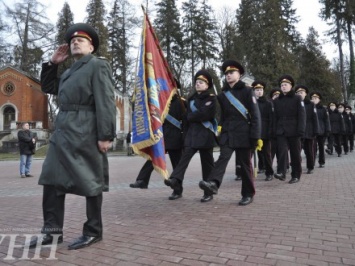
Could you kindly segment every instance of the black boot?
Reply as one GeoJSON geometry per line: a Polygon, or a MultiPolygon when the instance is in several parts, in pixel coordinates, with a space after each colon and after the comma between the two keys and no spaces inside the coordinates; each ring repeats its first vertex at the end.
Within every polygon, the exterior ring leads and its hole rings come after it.
{"type": "Polygon", "coordinates": [[[145,182],[141,180],[137,180],[135,183],[131,183],[129,186],[132,188],[134,188],[147,189],[148,187],[148,186],[145,182]]]}
{"type": "Polygon", "coordinates": [[[211,195],[219,193],[218,192],[218,188],[216,182],[212,181],[205,181],[203,180],[199,182],[199,186],[203,191],[204,189],[205,194],[211,195]]]}
{"type": "Polygon", "coordinates": [[[279,173],[275,173],[274,176],[275,178],[281,180],[281,181],[285,181],[286,179],[286,178],[285,174],[279,173]]]}
{"type": "Polygon", "coordinates": [[[212,200],[213,200],[213,195],[205,194],[204,194],[200,201],[203,202],[208,202],[212,200]]]}

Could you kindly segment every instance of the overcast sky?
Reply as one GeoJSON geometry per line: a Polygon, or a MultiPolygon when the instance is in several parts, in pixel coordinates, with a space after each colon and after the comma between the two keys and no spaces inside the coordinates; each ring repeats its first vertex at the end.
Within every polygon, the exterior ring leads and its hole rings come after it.
{"type": "MultiPolygon", "coordinates": [[[[303,38],[305,38],[308,32],[308,28],[312,26],[317,30],[320,36],[323,47],[323,50],[329,60],[331,60],[335,57],[338,57],[337,47],[324,37],[324,32],[330,29],[326,22],[322,21],[318,16],[321,6],[318,0],[294,0],[294,6],[297,10],[297,14],[300,20],[297,26],[298,31],[301,33],[303,38]]],[[[86,16],[86,7],[89,1],[89,0],[57,0],[53,1],[43,0],[38,0],[48,7],[47,12],[49,18],[52,18],[54,25],[58,18],[58,14],[61,10],[65,2],[67,1],[74,15],[74,22],[83,22],[86,16]]],[[[228,7],[231,10],[236,10],[240,3],[240,0],[208,0],[208,2],[216,12],[224,7],[228,7]]],[[[140,7],[141,4],[145,5],[148,0],[129,0],[129,2],[137,7],[138,16],[143,16],[140,7]]],[[[13,0],[2,0],[10,6],[12,6],[13,0]]],[[[103,0],[107,6],[111,6],[112,0],[103,0]]],[[[178,4],[182,2],[182,0],[178,0],[178,4]]],[[[148,1],[150,5],[152,1],[148,1]]]]}

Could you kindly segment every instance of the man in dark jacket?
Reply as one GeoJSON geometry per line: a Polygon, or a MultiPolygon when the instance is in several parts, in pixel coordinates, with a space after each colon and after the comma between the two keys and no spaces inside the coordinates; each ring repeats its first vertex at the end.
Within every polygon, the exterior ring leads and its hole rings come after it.
{"type": "Polygon", "coordinates": [[[129,131],[126,136],[127,152],[127,156],[129,156],[133,155],[133,151],[131,142],[132,136],[131,131],[129,131]]]}
{"type": "Polygon", "coordinates": [[[314,150],[315,157],[316,159],[317,150],[318,152],[318,158],[319,168],[324,168],[325,162],[325,141],[327,136],[329,136],[331,130],[330,125],[329,114],[327,110],[321,103],[322,96],[321,93],[317,92],[313,92],[310,94],[311,100],[315,105],[317,110],[317,115],[319,127],[319,134],[318,134],[314,143],[314,150]]]}
{"type": "MultiPolygon", "coordinates": [[[[163,129],[165,149],[166,153],[168,153],[173,169],[175,169],[179,162],[182,154],[183,146],[183,120],[185,117],[186,110],[182,99],[177,94],[172,98],[169,109],[169,114],[166,118],[163,125],[163,129]]],[[[148,188],[149,181],[154,168],[151,160],[147,160],[141,169],[134,183],[130,184],[130,188],[139,188],[144,189],[148,188]]],[[[179,191],[174,191],[172,197],[176,197],[179,193],[179,191]]]]}
{"type": "Polygon", "coordinates": [[[26,123],[22,123],[22,130],[19,130],[17,135],[19,144],[20,156],[20,176],[21,178],[30,177],[34,177],[30,173],[32,160],[32,156],[35,152],[36,139],[34,138],[32,133],[29,129],[29,123],[25,122],[26,123]]]}
{"type": "Polygon", "coordinates": [[[277,173],[274,174],[274,177],[282,181],[286,180],[286,176],[288,155],[288,148],[290,152],[291,166],[292,169],[290,184],[299,182],[302,173],[301,160],[301,138],[304,136],[306,124],[306,115],[303,101],[299,95],[296,95],[293,89],[294,83],[294,79],[289,75],[284,75],[279,78],[279,82],[282,93],[274,102],[274,127],[273,131],[277,138],[277,150],[279,156],[277,173]]]}
{"type": "Polygon", "coordinates": [[[341,157],[342,150],[341,143],[341,135],[345,133],[345,126],[343,117],[339,112],[338,110],[335,102],[330,102],[328,105],[328,109],[329,117],[331,128],[331,133],[329,137],[328,138],[328,146],[326,150],[326,152],[330,155],[334,154],[333,153],[333,148],[335,148],[335,150],[338,155],[338,157],[341,157]]]}
{"type": "Polygon", "coordinates": [[[266,86],[265,82],[259,81],[253,81],[252,85],[255,95],[257,99],[262,121],[261,128],[261,137],[263,144],[261,151],[257,151],[259,163],[259,171],[261,166],[264,171],[266,176],[265,181],[269,181],[273,179],[274,172],[272,166],[271,143],[272,126],[273,114],[273,108],[272,104],[264,95],[264,90],[266,86]],[[260,165],[260,160],[262,162],[260,165]]]}
{"type": "Polygon", "coordinates": [[[301,97],[304,102],[306,114],[306,128],[305,133],[302,139],[303,141],[303,148],[306,156],[307,174],[312,174],[314,169],[315,162],[314,149],[314,145],[316,136],[318,136],[319,132],[319,125],[317,113],[317,110],[314,103],[307,99],[306,98],[309,92],[308,87],[301,85],[296,85],[295,90],[296,94],[301,96],[301,97]]]}
{"type": "MultiPolygon", "coordinates": [[[[202,169],[202,176],[203,180],[206,180],[214,165],[213,149],[217,144],[216,139],[217,127],[217,123],[215,119],[217,103],[216,95],[210,93],[213,88],[213,82],[212,77],[207,70],[202,69],[196,73],[194,79],[196,91],[188,98],[187,106],[186,135],[184,141],[184,150],[181,158],[178,164],[173,171],[169,179],[164,181],[166,185],[171,187],[173,190],[173,194],[168,198],[171,200],[175,200],[182,197],[184,176],[187,168],[193,156],[199,151],[202,169]]],[[[201,202],[207,202],[212,200],[213,196],[205,193],[201,199],[201,202]]]]}
{"type": "Polygon", "coordinates": [[[234,152],[236,157],[237,165],[241,165],[240,174],[242,178],[242,188],[241,190],[242,198],[239,202],[240,207],[252,203],[255,192],[251,159],[253,153],[261,136],[261,117],[254,91],[247,87],[239,78],[244,74],[244,69],[239,62],[232,60],[226,60],[222,66],[222,70],[225,75],[226,82],[222,89],[222,91],[218,96],[221,109],[221,119],[220,123],[222,127],[219,141],[220,147],[220,155],[208,179],[200,182],[200,188],[207,194],[217,194],[218,190],[221,185],[226,168],[231,157],[234,152]]]}
{"type": "Polygon", "coordinates": [[[58,95],[59,107],[59,112],[56,119],[55,131],[51,137],[48,152],[42,168],[39,184],[43,186],[43,212],[44,224],[42,228],[43,237],[31,240],[30,248],[35,248],[38,242],[43,245],[63,242],[63,230],[65,195],[69,193],[86,197],[86,210],[87,220],[84,224],[81,236],[68,246],[69,249],[78,249],[83,248],[101,240],[103,231],[101,211],[103,198],[102,193],[108,190],[108,162],[106,153],[111,146],[116,133],[116,108],[114,100],[114,89],[111,66],[107,60],[91,55],[98,49],[99,43],[98,35],[92,26],[82,23],[77,23],[70,27],[65,34],[65,39],[67,43],[59,46],[52,56],[50,61],[42,65],[41,79],[42,91],[51,94],[58,95]],[[73,65],[58,78],[57,75],[58,65],[66,60],[69,56],[69,49],[74,61],[73,65]]]}

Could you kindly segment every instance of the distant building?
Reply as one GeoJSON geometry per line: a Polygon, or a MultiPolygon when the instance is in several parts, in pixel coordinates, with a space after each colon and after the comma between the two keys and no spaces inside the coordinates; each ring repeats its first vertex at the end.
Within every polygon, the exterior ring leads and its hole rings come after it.
{"type": "Polygon", "coordinates": [[[251,85],[255,80],[255,78],[249,74],[247,73],[246,73],[241,77],[241,81],[245,82],[247,86],[251,86],[251,85]]]}
{"type": "MultiPolygon", "coordinates": [[[[34,78],[26,73],[11,66],[8,66],[0,69],[0,150],[6,152],[18,150],[18,146],[17,133],[23,122],[28,122],[30,126],[30,130],[34,133],[38,140],[39,146],[48,142],[51,127],[49,121],[48,100],[48,96],[41,91],[40,81],[34,78]]],[[[117,138],[115,141],[114,149],[124,149],[124,140],[131,127],[131,105],[128,97],[115,90],[115,100],[117,112],[116,120],[117,138]]]]}
{"type": "Polygon", "coordinates": [[[130,130],[131,126],[131,116],[132,110],[130,101],[128,96],[121,93],[116,90],[115,91],[115,100],[117,112],[116,117],[116,124],[117,136],[116,140],[114,144],[114,149],[118,149],[120,150],[124,149],[126,144],[125,142],[126,136],[130,130]]]}
{"type": "Polygon", "coordinates": [[[38,80],[24,72],[13,67],[9,66],[0,69],[0,148],[4,151],[12,151],[17,150],[17,132],[21,127],[21,123],[28,122],[32,131],[33,131],[39,140],[39,145],[48,139],[48,97],[41,90],[40,84],[38,80]]]}

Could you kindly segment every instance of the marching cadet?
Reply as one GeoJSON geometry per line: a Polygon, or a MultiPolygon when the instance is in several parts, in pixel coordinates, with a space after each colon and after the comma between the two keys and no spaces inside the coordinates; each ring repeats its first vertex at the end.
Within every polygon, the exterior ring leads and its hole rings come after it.
{"type": "MultiPolygon", "coordinates": [[[[273,134],[272,133],[271,140],[271,151],[272,161],[274,160],[275,156],[275,154],[278,159],[277,153],[276,136],[273,134]]],[[[273,102],[274,100],[278,98],[281,93],[281,90],[278,88],[274,88],[270,91],[269,95],[270,101],[272,103],[272,107],[274,111],[273,102]]]]}
{"type": "Polygon", "coordinates": [[[252,154],[257,146],[257,142],[261,135],[261,120],[260,113],[254,91],[247,87],[245,83],[240,80],[240,76],[244,74],[244,69],[239,62],[232,60],[226,60],[222,66],[222,70],[225,75],[226,82],[223,87],[221,92],[218,96],[221,109],[221,119],[220,123],[222,127],[219,141],[220,147],[220,155],[207,179],[200,182],[199,187],[208,195],[217,194],[218,190],[222,183],[223,178],[228,162],[235,151],[237,165],[240,165],[240,174],[242,178],[242,187],[241,191],[242,197],[238,204],[244,206],[252,203],[255,192],[251,159],[252,154]]]}
{"type": "MultiPolygon", "coordinates": [[[[188,98],[187,109],[188,107],[187,114],[186,136],[184,142],[184,150],[181,158],[178,164],[173,171],[169,179],[164,181],[166,185],[171,187],[175,192],[168,198],[171,200],[175,200],[182,197],[184,175],[189,164],[196,151],[200,153],[203,179],[206,180],[214,165],[213,149],[217,144],[216,139],[217,123],[215,119],[217,102],[216,96],[209,93],[213,88],[213,83],[212,78],[208,71],[202,69],[197,72],[194,78],[196,91],[188,98]]],[[[205,193],[200,202],[206,202],[212,200],[213,196],[205,193]]]]}
{"type": "Polygon", "coordinates": [[[326,150],[326,152],[330,155],[334,154],[333,153],[333,148],[335,148],[335,150],[338,155],[338,157],[341,157],[342,150],[341,143],[341,136],[345,131],[345,126],[344,121],[342,116],[339,112],[337,108],[337,106],[335,102],[330,102],[328,105],[328,109],[329,117],[331,128],[331,133],[329,137],[328,138],[328,146],[326,150]]]}
{"type": "Polygon", "coordinates": [[[315,105],[317,110],[317,114],[319,127],[319,133],[316,137],[314,144],[314,154],[315,154],[314,158],[316,158],[317,150],[319,151],[318,154],[318,158],[319,168],[324,168],[325,162],[325,141],[331,130],[330,125],[329,114],[327,110],[321,103],[322,95],[318,92],[313,92],[310,94],[311,100],[315,105]]]}
{"type": "Polygon", "coordinates": [[[282,91],[278,88],[274,88],[270,91],[269,96],[272,101],[276,99],[280,96],[281,92],[282,91]]]}
{"type": "Polygon", "coordinates": [[[309,100],[305,98],[309,91],[307,87],[303,85],[296,85],[295,90],[296,94],[301,96],[301,97],[304,102],[306,114],[306,127],[305,134],[303,137],[303,148],[306,156],[307,168],[307,174],[312,174],[314,169],[315,162],[314,151],[314,146],[315,138],[319,133],[319,126],[317,114],[317,110],[314,103],[309,100]]]}
{"type": "MultiPolygon", "coordinates": [[[[170,103],[169,112],[165,120],[163,125],[163,129],[165,149],[166,153],[168,153],[173,168],[174,170],[180,160],[182,154],[183,146],[183,121],[186,111],[182,98],[177,94],[173,96],[173,97],[170,103]]],[[[148,188],[149,183],[151,175],[154,169],[153,165],[151,160],[147,160],[141,169],[137,177],[135,182],[130,184],[130,188],[137,188],[144,189],[148,188]]],[[[179,193],[179,191],[173,191],[172,198],[176,198],[179,193]]]]}
{"type": "Polygon", "coordinates": [[[348,137],[350,152],[353,152],[354,144],[354,137],[355,121],[355,117],[351,112],[352,109],[348,104],[345,109],[347,115],[350,116],[352,128],[352,129],[353,130],[348,132],[348,137]]]}
{"type": "Polygon", "coordinates": [[[266,177],[264,181],[269,181],[273,179],[274,172],[272,167],[271,142],[272,127],[273,111],[273,107],[271,102],[267,100],[264,94],[264,90],[266,86],[265,82],[259,81],[253,81],[252,85],[258,104],[261,116],[261,137],[263,144],[261,151],[258,151],[259,166],[259,170],[264,169],[266,177]],[[260,165],[263,166],[263,168],[260,167],[260,165]],[[260,160],[262,163],[260,164],[260,160]]]}
{"type": "Polygon", "coordinates": [[[286,176],[288,155],[288,149],[289,147],[291,162],[291,168],[292,168],[290,184],[299,182],[302,173],[301,160],[301,138],[304,136],[306,124],[306,115],[303,101],[299,95],[296,95],[294,90],[292,89],[294,85],[294,79],[289,75],[284,75],[279,78],[279,82],[282,92],[278,98],[274,102],[274,134],[276,134],[277,140],[277,151],[279,156],[277,173],[274,174],[274,177],[282,181],[286,180],[286,176]]]}
{"type": "Polygon", "coordinates": [[[343,146],[344,150],[344,154],[347,155],[349,151],[349,147],[348,138],[349,134],[352,133],[352,123],[351,118],[345,111],[344,113],[346,105],[342,103],[339,103],[338,106],[338,110],[339,112],[343,117],[345,128],[344,132],[341,135],[341,142],[343,146]]]}

